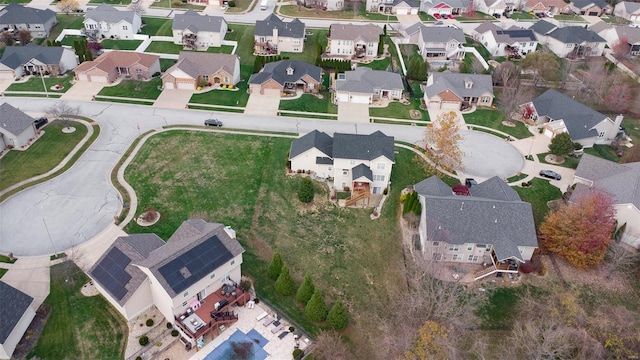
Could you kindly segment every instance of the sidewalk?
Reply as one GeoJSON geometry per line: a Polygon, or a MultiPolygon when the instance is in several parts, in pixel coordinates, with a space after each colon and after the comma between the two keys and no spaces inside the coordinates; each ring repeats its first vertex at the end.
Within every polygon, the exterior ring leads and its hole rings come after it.
{"type": "Polygon", "coordinates": [[[4,264],[10,265],[9,269],[2,278],[2,281],[27,294],[34,298],[34,302],[31,307],[35,310],[44,302],[50,291],[50,273],[49,269],[50,263],[50,259],[48,255],[41,257],[28,257],[20,258],[13,264],[4,264]]]}

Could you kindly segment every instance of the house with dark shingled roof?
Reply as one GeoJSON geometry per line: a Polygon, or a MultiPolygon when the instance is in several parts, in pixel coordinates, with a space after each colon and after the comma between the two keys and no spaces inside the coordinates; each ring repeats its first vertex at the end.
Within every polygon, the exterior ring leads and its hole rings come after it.
{"type": "Polygon", "coordinates": [[[33,118],[20,110],[7,103],[0,104],[0,148],[4,149],[8,147],[18,148],[29,143],[29,140],[37,138],[37,134],[34,124],[34,118],[33,118]]]}
{"type": "Polygon", "coordinates": [[[249,92],[264,94],[265,92],[277,90],[281,93],[294,94],[299,91],[306,93],[319,93],[322,80],[322,68],[297,60],[282,60],[275,62],[267,63],[259,73],[252,74],[249,79],[249,92]]]}
{"type": "Polygon", "coordinates": [[[126,9],[122,10],[106,4],[101,4],[95,8],[88,10],[86,14],[83,22],[86,34],[91,37],[98,38],[133,39],[136,34],[140,31],[142,23],[141,17],[135,11],[126,9]]]}
{"type": "Polygon", "coordinates": [[[218,84],[231,85],[236,85],[240,80],[240,61],[237,55],[230,54],[226,54],[195,52],[180,52],[178,62],[165,71],[162,76],[163,86],[164,89],[196,89],[201,83],[214,85],[218,84]]]}
{"type": "Polygon", "coordinates": [[[256,21],[254,32],[254,54],[259,55],[276,55],[282,52],[291,52],[300,53],[304,51],[304,44],[306,25],[296,18],[288,22],[283,21],[276,14],[271,14],[263,20],[256,21]]]}
{"type": "Polygon", "coordinates": [[[11,79],[18,78],[28,74],[45,75],[57,76],[74,69],[78,64],[78,60],[73,49],[62,47],[57,47],[39,46],[32,42],[25,46],[7,46],[0,60],[0,78],[7,78],[11,79]]]}
{"type": "Polygon", "coordinates": [[[571,59],[582,58],[593,56],[602,56],[607,41],[593,31],[587,29],[582,26],[568,26],[560,28],[553,24],[544,20],[540,20],[530,27],[529,29],[533,30],[540,44],[545,45],[558,57],[571,59]]]}
{"type": "Polygon", "coordinates": [[[0,10],[0,29],[6,29],[12,31],[28,30],[33,38],[45,38],[49,36],[51,28],[57,23],[56,13],[49,9],[38,9],[27,7],[17,3],[11,3],[0,10]]]}
{"type": "Polygon", "coordinates": [[[183,45],[184,49],[205,51],[210,47],[221,47],[228,28],[227,23],[223,17],[218,16],[202,15],[191,9],[182,14],[176,14],[172,23],[172,28],[174,44],[183,45]]]}
{"type": "Polygon", "coordinates": [[[17,345],[27,330],[36,313],[33,307],[34,298],[28,295],[8,284],[0,280],[0,359],[10,359],[17,345]]]}
{"type": "Polygon", "coordinates": [[[532,30],[520,28],[515,25],[507,29],[503,29],[493,23],[487,21],[479,26],[474,31],[474,38],[485,46],[492,56],[514,56],[517,58],[524,57],[528,54],[535,51],[538,44],[538,40],[532,30]]]}

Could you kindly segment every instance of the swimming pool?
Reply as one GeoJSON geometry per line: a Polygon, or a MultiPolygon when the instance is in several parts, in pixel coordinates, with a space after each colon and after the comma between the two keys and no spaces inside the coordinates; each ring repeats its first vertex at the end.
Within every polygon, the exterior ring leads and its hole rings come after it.
{"type": "Polygon", "coordinates": [[[246,359],[257,360],[265,360],[269,354],[264,349],[264,347],[269,341],[265,338],[254,329],[253,329],[246,334],[240,330],[238,328],[232,335],[204,358],[204,360],[231,360],[238,351],[246,351],[250,353],[250,356],[246,359]]]}

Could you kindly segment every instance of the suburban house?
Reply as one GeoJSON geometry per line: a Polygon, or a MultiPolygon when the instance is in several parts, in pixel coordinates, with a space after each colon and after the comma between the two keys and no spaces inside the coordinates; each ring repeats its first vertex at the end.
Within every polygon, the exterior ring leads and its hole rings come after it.
{"type": "Polygon", "coordinates": [[[624,116],[620,115],[613,120],[607,116],[596,111],[566,95],[550,88],[544,93],[528,103],[521,105],[520,112],[526,122],[544,129],[544,134],[551,137],[566,131],[574,142],[578,142],[585,147],[591,147],[595,144],[608,144],[618,136],[620,125],[624,116]]]}
{"type": "Polygon", "coordinates": [[[495,274],[500,277],[506,274],[517,275],[519,265],[530,260],[538,245],[531,204],[522,201],[516,191],[498,177],[491,178],[479,184],[471,186],[468,196],[456,195],[451,188],[436,176],[432,176],[414,185],[414,189],[418,194],[422,209],[419,226],[420,247],[426,257],[434,261],[483,264],[483,269],[473,274],[476,280],[495,274]]]}
{"type": "Polygon", "coordinates": [[[424,89],[424,100],[429,109],[436,110],[462,110],[473,106],[488,107],[492,105],[494,97],[491,75],[477,74],[453,73],[449,71],[437,72],[429,74],[426,86],[424,89]]]}
{"type": "Polygon", "coordinates": [[[553,14],[551,15],[563,14],[571,12],[571,5],[567,3],[562,0],[526,0],[522,6],[522,10],[526,12],[540,13],[547,12],[553,14]]]}
{"type": "Polygon", "coordinates": [[[575,188],[570,199],[572,201],[592,188],[605,192],[613,197],[618,226],[626,225],[621,242],[640,250],[640,162],[620,164],[584,153],[574,175],[575,188]]]}
{"type": "Polygon", "coordinates": [[[412,0],[367,0],[365,5],[368,12],[389,14],[402,15],[417,15],[419,11],[419,2],[412,0]]]}
{"type": "Polygon", "coordinates": [[[462,14],[466,12],[470,3],[470,0],[421,0],[420,11],[425,12],[430,15],[439,14],[454,15],[458,15],[462,14]]]}
{"type": "Polygon", "coordinates": [[[617,46],[622,45],[626,46],[626,49],[630,55],[636,56],[640,55],[640,28],[625,26],[614,26],[601,21],[589,27],[589,29],[595,32],[603,38],[605,39],[609,48],[616,49],[617,46]]]}
{"type": "Polygon", "coordinates": [[[300,91],[306,93],[315,93],[319,92],[322,81],[322,68],[301,61],[293,60],[282,60],[275,62],[267,63],[259,73],[252,74],[249,80],[249,92],[252,93],[256,92],[262,94],[269,91],[277,91],[282,94],[294,94],[300,91]]]}
{"type": "Polygon", "coordinates": [[[49,47],[36,45],[35,43],[31,43],[25,46],[7,46],[0,60],[0,79],[16,79],[28,74],[57,76],[74,69],[78,64],[78,60],[73,50],[65,47],[49,47]]]}
{"type": "Polygon", "coordinates": [[[237,55],[212,53],[188,52],[181,52],[177,63],[166,70],[162,76],[163,86],[164,89],[195,89],[199,86],[204,87],[213,84],[236,85],[240,80],[240,62],[237,55]]]}
{"type": "Polygon", "coordinates": [[[447,65],[454,61],[459,61],[463,59],[465,55],[464,45],[465,43],[465,37],[462,29],[453,27],[439,26],[426,26],[421,23],[417,23],[408,27],[404,32],[405,35],[403,43],[414,44],[418,46],[420,55],[433,66],[439,66],[447,65]]]}
{"type": "Polygon", "coordinates": [[[233,229],[222,224],[206,222],[200,219],[188,219],[182,223],[166,243],[154,234],[138,234],[118,238],[88,272],[100,292],[126,319],[130,320],[153,305],[179,332],[185,342],[195,346],[197,339],[210,333],[214,338],[228,325],[237,321],[238,317],[231,308],[237,304],[242,306],[250,299],[249,294],[240,288],[242,256],[244,250],[237,240],[233,229]]]}
{"type": "Polygon", "coordinates": [[[538,44],[537,38],[532,30],[519,28],[514,26],[508,29],[503,29],[496,25],[487,21],[480,25],[475,30],[475,39],[483,44],[492,56],[502,56],[513,57],[517,59],[524,57],[531,52],[535,51],[538,44]]]}
{"type": "Polygon", "coordinates": [[[33,307],[34,298],[4,282],[0,281],[0,312],[0,359],[11,359],[17,345],[27,330],[36,314],[35,310],[33,307]]]}
{"type": "Polygon", "coordinates": [[[205,15],[201,15],[190,8],[184,14],[176,14],[173,20],[172,27],[174,44],[183,45],[184,49],[199,50],[205,51],[210,47],[221,47],[222,43],[227,32],[227,23],[223,17],[205,15]]]}
{"type": "Polygon", "coordinates": [[[94,60],[84,62],[75,68],[75,76],[76,80],[105,83],[112,83],[119,78],[142,80],[148,80],[155,74],[160,72],[159,56],[150,54],[124,51],[112,51],[104,53],[94,60]]]}
{"type": "Polygon", "coordinates": [[[626,1],[622,1],[615,5],[613,13],[616,16],[623,18],[632,22],[633,23],[640,24],[640,3],[636,2],[626,1]]]}
{"type": "Polygon", "coordinates": [[[349,206],[363,200],[367,205],[371,194],[381,194],[389,185],[392,167],[395,163],[394,154],[394,138],[377,131],[369,135],[336,133],[332,137],[321,131],[315,130],[293,141],[291,145],[289,158],[292,172],[303,171],[309,171],[315,176],[321,178],[333,178],[333,186],[336,191],[351,191],[351,196],[345,204],[349,206]]]}
{"type": "Polygon", "coordinates": [[[133,39],[135,35],[139,32],[142,24],[140,16],[134,10],[120,10],[112,6],[105,4],[101,4],[95,8],[87,10],[83,23],[86,35],[89,37],[97,39],[102,38],[127,39],[133,39]]]}
{"type": "Polygon", "coordinates": [[[477,6],[477,10],[480,12],[491,15],[501,15],[507,10],[507,6],[504,0],[479,0],[476,2],[477,6]]]}
{"type": "Polygon", "coordinates": [[[328,41],[326,57],[364,61],[373,60],[378,54],[379,43],[382,30],[380,26],[373,24],[356,25],[352,24],[332,24],[330,27],[330,33],[328,41]]]}
{"type": "Polygon", "coordinates": [[[343,74],[339,74],[335,82],[334,103],[347,102],[365,104],[371,104],[375,101],[382,100],[400,100],[402,97],[404,86],[401,75],[397,73],[378,70],[373,70],[367,67],[359,67],[352,71],[347,71],[343,74]]]}
{"type": "Polygon", "coordinates": [[[581,26],[570,26],[559,28],[555,25],[541,19],[529,28],[536,33],[537,40],[543,45],[546,45],[551,51],[559,57],[572,59],[581,58],[592,56],[602,56],[606,43],[605,39],[594,32],[581,26]]]}
{"type": "Polygon", "coordinates": [[[321,9],[323,11],[334,11],[343,10],[345,7],[345,0],[308,0],[304,3],[306,7],[321,9]]]}
{"type": "Polygon", "coordinates": [[[289,22],[285,22],[273,13],[263,20],[256,21],[254,32],[254,55],[276,55],[282,52],[293,52],[300,53],[304,51],[304,42],[306,29],[305,24],[296,18],[289,22]]]}
{"type": "Polygon", "coordinates": [[[7,103],[3,103],[0,107],[0,149],[11,148],[19,148],[24,145],[28,144],[30,140],[36,138],[36,130],[34,124],[34,119],[20,110],[7,103]]]}
{"type": "Polygon", "coordinates": [[[606,13],[610,13],[613,9],[612,5],[609,4],[603,0],[572,0],[570,4],[573,11],[578,14],[582,15],[593,16],[600,16],[606,13]]]}
{"type": "Polygon", "coordinates": [[[49,36],[51,28],[57,23],[56,13],[49,9],[38,9],[27,7],[17,3],[10,3],[0,10],[0,28],[4,31],[12,31],[28,30],[33,38],[45,38],[49,36]]]}

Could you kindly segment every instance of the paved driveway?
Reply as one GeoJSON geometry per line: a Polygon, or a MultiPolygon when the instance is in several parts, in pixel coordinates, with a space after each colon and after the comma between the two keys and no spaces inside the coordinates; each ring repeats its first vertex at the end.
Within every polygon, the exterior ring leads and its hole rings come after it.
{"type": "Polygon", "coordinates": [[[416,23],[420,23],[421,21],[419,16],[417,15],[396,15],[397,18],[399,23],[405,28],[412,25],[416,23]]]}
{"type": "Polygon", "coordinates": [[[153,106],[157,107],[177,109],[185,109],[188,103],[194,92],[193,90],[164,89],[154,103],[153,106]]]}
{"type": "Polygon", "coordinates": [[[60,99],[67,100],[72,100],[91,101],[93,97],[98,94],[103,87],[108,84],[102,83],[98,83],[86,81],[76,81],[67,92],[62,95],[60,99]]]}
{"type": "Polygon", "coordinates": [[[346,121],[360,123],[369,123],[369,104],[363,104],[347,102],[341,102],[341,100],[338,104],[338,121],[346,121]]]}
{"type": "Polygon", "coordinates": [[[457,119],[458,125],[460,129],[464,129],[466,128],[466,124],[463,117],[462,113],[458,110],[428,110],[429,118],[430,116],[431,121],[436,122],[437,122],[441,114],[454,111],[453,112],[457,114],[457,119]]]}
{"type": "Polygon", "coordinates": [[[256,92],[251,93],[244,111],[245,114],[255,115],[272,116],[277,116],[281,95],[279,90],[268,89],[270,90],[265,90],[264,95],[256,92]]]}

